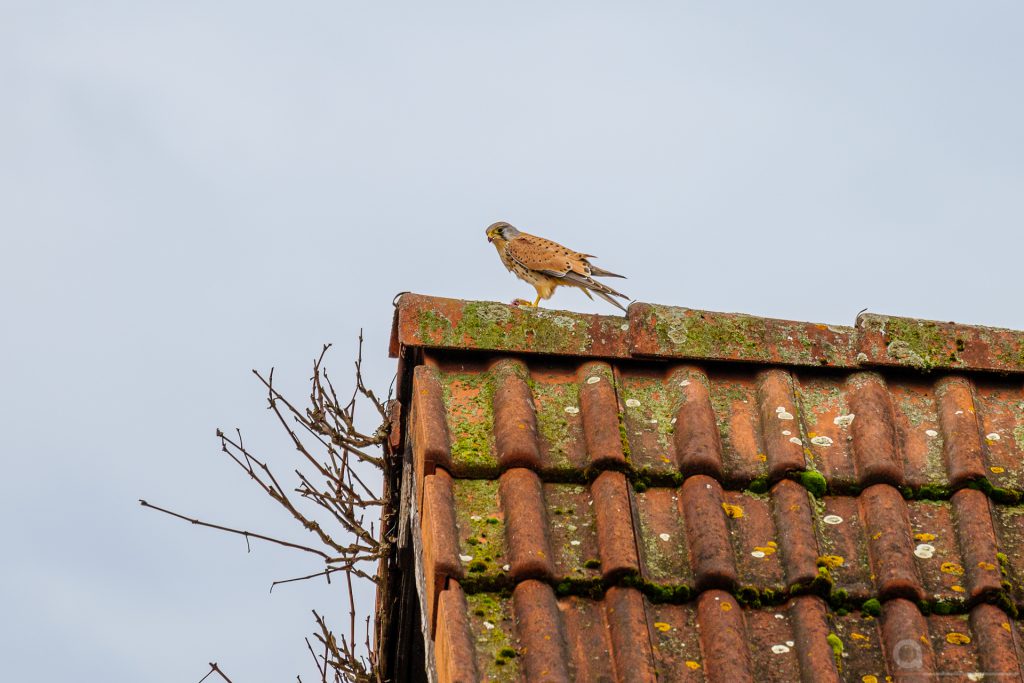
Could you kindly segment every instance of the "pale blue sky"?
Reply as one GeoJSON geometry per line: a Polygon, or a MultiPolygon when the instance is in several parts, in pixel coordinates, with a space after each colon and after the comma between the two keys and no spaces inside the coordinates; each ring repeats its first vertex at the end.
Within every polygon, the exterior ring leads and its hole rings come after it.
{"type": "MultiPolygon", "coordinates": [[[[195,682],[215,658],[237,682],[311,679],[303,642],[314,607],[340,618],[341,595],[318,584],[267,591],[270,581],[309,569],[305,558],[191,528],[137,508],[139,497],[218,520],[276,532],[291,528],[219,455],[213,429],[240,426],[263,453],[289,455],[247,370],[277,365],[280,379],[300,395],[321,342],[335,341],[335,376],[346,372],[359,326],[366,327],[369,376],[384,388],[394,368],[386,353],[393,295],[400,290],[507,301],[532,292],[505,272],[482,235],[486,225],[499,218],[600,256],[599,265],[630,276],[621,289],[640,300],[849,325],[860,310],[1024,328],[1019,282],[1022,252],[1024,8],[1017,2],[521,3],[181,2],[0,0],[0,456],[0,530],[5,545],[0,570],[0,659],[6,680],[195,682]]],[[[547,305],[613,313],[569,290],[547,305]]]]}

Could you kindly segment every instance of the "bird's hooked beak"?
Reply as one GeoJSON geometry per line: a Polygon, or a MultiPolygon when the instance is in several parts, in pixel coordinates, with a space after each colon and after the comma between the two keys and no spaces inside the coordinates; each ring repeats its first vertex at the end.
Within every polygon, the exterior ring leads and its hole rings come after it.
{"type": "Polygon", "coordinates": [[[493,242],[493,237],[492,235],[488,235],[487,238],[488,242],[491,243],[493,242]]]}

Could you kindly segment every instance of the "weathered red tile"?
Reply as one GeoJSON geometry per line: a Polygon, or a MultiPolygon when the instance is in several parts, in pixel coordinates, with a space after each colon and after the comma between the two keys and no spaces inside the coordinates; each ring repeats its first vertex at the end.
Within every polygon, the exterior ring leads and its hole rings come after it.
{"type": "Polygon", "coordinates": [[[869,555],[876,579],[878,595],[882,598],[903,597],[922,601],[925,597],[914,561],[914,547],[911,540],[909,515],[905,501],[895,489],[885,484],[877,484],[864,490],[859,499],[862,515],[866,522],[865,529],[868,535],[869,555]]]}
{"type": "Polygon", "coordinates": [[[976,390],[974,396],[981,434],[984,440],[985,476],[997,487],[1016,492],[1024,491],[1024,392],[1019,381],[1011,382],[986,378],[975,379],[976,390]]]}
{"type": "Polygon", "coordinates": [[[495,478],[499,471],[499,463],[495,451],[493,400],[495,388],[495,379],[483,363],[460,363],[439,366],[438,377],[443,392],[450,445],[450,470],[454,476],[468,478],[495,478]]]}
{"type": "Polygon", "coordinates": [[[643,596],[638,590],[630,588],[612,587],[605,593],[604,602],[607,622],[611,638],[613,656],[618,681],[625,683],[653,682],[657,680],[650,640],[643,596]]]}
{"type": "Polygon", "coordinates": [[[455,519],[455,505],[450,476],[443,469],[438,469],[435,473],[426,477],[424,485],[422,525],[424,582],[426,592],[427,620],[433,630],[436,626],[437,600],[449,577],[461,578],[463,574],[462,564],[459,560],[459,548],[458,531],[455,519]]]}
{"type": "MultiPolygon", "coordinates": [[[[760,423],[755,381],[748,374],[730,373],[717,373],[711,377],[710,398],[715,411],[723,450],[722,455],[723,468],[722,483],[730,487],[743,487],[759,477],[767,477],[767,456],[761,448],[760,423]]],[[[798,436],[800,432],[794,420],[794,426],[789,431],[798,436]]]]}
{"type": "Polygon", "coordinates": [[[633,355],[720,360],[739,360],[778,364],[821,366],[850,366],[853,362],[853,339],[850,328],[763,318],[733,313],[721,313],[635,302],[629,309],[629,337],[633,355]]]}
{"type": "Polygon", "coordinates": [[[703,475],[697,475],[686,479],[681,489],[680,500],[687,536],[689,555],[695,575],[695,585],[698,590],[713,588],[733,588],[738,580],[738,576],[726,521],[722,489],[718,481],[703,475]]]}
{"type": "Polygon", "coordinates": [[[802,440],[798,436],[787,436],[784,431],[797,435],[801,433],[798,410],[794,394],[792,377],[784,371],[774,369],[761,372],[758,376],[758,404],[760,412],[762,441],[767,459],[767,471],[770,482],[783,477],[787,472],[806,469],[802,440]]]}
{"type": "Polygon", "coordinates": [[[721,439],[715,413],[708,389],[709,378],[699,369],[692,366],[684,366],[672,374],[669,381],[678,385],[681,389],[679,409],[675,417],[674,443],[678,468],[686,476],[701,474],[721,478],[723,472],[721,439]]]}
{"type": "Polygon", "coordinates": [[[627,322],[622,316],[589,315],[541,308],[512,306],[495,302],[458,300],[404,293],[399,300],[396,325],[398,345],[405,346],[450,349],[478,349],[533,354],[610,357],[626,357],[629,352],[626,342],[627,322]]]}
{"type": "Polygon", "coordinates": [[[830,644],[834,644],[837,639],[842,648],[838,654],[832,650],[832,657],[841,680],[860,683],[873,681],[879,683],[892,680],[886,660],[886,654],[882,645],[881,631],[878,620],[873,617],[854,612],[843,614],[833,612],[829,616],[830,633],[835,636],[830,644]]]}
{"type": "Polygon", "coordinates": [[[1017,681],[1023,678],[1019,654],[1020,646],[1016,644],[1020,642],[1019,634],[1011,619],[1000,609],[992,605],[983,604],[972,608],[970,616],[970,627],[975,640],[979,663],[978,670],[998,681],[1002,680],[1017,681]]]}
{"type": "Polygon", "coordinates": [[[678,385],[683,379],[665,378],[665,367],[632,367],[617,370],[619,395],[626,441],[629,449],[629,460],[633,468],[649,477],[668,479],[675,475],[678,469],[674,435],[678,428],[676,411],[682,399],[683,388],[678,385]]]}
{"type": "Polygon", "coordinates": [[[547,517],[540,479],[534,471],[523,468],[513,468],[503,473],[500,479],[499,488],[502,510],[504,511],[510,575],[516,582],[529,578],[550,581],[554,579],[554,570],[547,517]]]}
{"type": "Polygon", "coordinates": [[[946,501],[915,501],[907,504],[910,524],[912,559],[920,577],[926,598],[951,603],[963,603],[969,597],[970,589],[966,574],[966,564],[960,553],[957,530],[951,504],[946,501]]]}
{"type": "Polygon", "coordinates": [[[937,671],[935,658],[927,622],[912,602],[904,599],[895,599],[883,603],[881,620],[882,632],[882,645],[885,651],[889,669],[900,683],[928,683],[934,680],[937,671]]]}
{"type": "Polygon", "coordinates": [[[818,538],[819,555],[822,559],[834,584],[834,591],[845,591],[848,597],[857,601],[863,601],[875,596],[875,578],[868,551],[868,536],[864,514],[857,498],[842,496],[827,496],[822,501],[823,507],[815,521],[818,538]]]}
{"type": "Polygon", "coordinates": [[[898,379],[892,379],[888,384],[889,396],[895,410],[898,439],[903,458],[904,483],[915,491],[928,487],[940,492],[948,489],[946,459],[943,453],[944,439],[939,422],[937,402],[934,391],[934,382],[903,377],[898,379]]]}
{"type": "Polygon", "coordinates": [[[646,610],[648,621],[648,631],[656,668],[660,680],[684,683],[704,682],[704,660],[701,650],[695,603],[688,603],[683,605],[665,604],[653,604],[648,601],[646,610]]]}
{"type": "Polygon", "coordinates": [[[593,501],[587,488],[577,484],[545,483],[543,487],[545,501],[547,508],[548,527],[556,580],[574,579],[595,582],[601,578],[601,559],[593,501]]]}
{"type": "Polygon", "coordinates": [[[591,494],[595,513],[603,578],[610,581],[627,574],[638,573],[639,567],[632,518],[632,508],[629,496],[629,485],[622,472],[606,471],[600,474],[591,485],[591,494]]]}
{"type": "Polygon", "coordinates": [[[985,495],[976,490],[964,489],[954,494],[951,501],[960,553],[965,571],[964,582],[968,599],[977,600],[991,597],[1001,589],[1001,577],[998,565],[996,538],[990,509],[991,503],[985,495]]]}
{"type": "Polygon", "coordinates": [[[418,366],[414,372],[410,426],[415,466],[418,480],[427,475],[432,474],[436,466],[451,468],[449,438],[446,417],[446,408],[436,370],[427,366],[418,366]]]}
{"type": "Polygon", "coordinates": [[[504,359],[494,365],[491,370],[495,380],[493,403],[494,435],[496,455],[501,468],[527,467],[540,471],[542,464],[538,442],[539,436],[532,394],[526,380],[530,374],[525,364],[518,360],[504,359]]]}
{"type": "Polygon", "coordinates": [[[822,473],[833,491],[847,491],[858,485],[852,448],[852,426],[856,416],[849,407],[843,379],[833,376],[816,376],[806,372],[799,375],[798,389],[798,406],[806,431],[808,456],[814,469],[822,473]]]}
{"type": "Polygon", "coordinates": [[[781,480],[773,487],[771,493],[771,501],[777,535],[778,550],[783,567],[787,587],[810,583],[817,575],[818,544],[815,534],[811,505],[808,492],[801,486],[789,480],[781,480]]]}
{"type": "Polygon", "coordinates": [[[1024,507],[995,505],[992,508],[994,524],[998,541],[997,545],[999,553],[997,556],[1001,571],[1005,573],[1004,579],[1006,588],[1018,609],[1024,608],[1024,507]]]}
{"type": "Polygon", "coordinates": [[[602,602],[573,596],[560,599],[559,606],[565,627],[570,657],[576,680],[585,681],[612,681],[613,666],[611,638],[605,616],[605,610],[602,602]]]}
{"type": "Polygon", "coordinates": [[[549,681],[563,681],[567,683],[573,679],[569,666],[568,645],[560,610],[552,588],[546,584],[532,579],[518,584],[513,592],[513,605],[519,642],[520,665],[526,680],[549,681]]]}
{"type": "Polygon", "coordinates": [[[747,645],[748,637],[743,618],[743,612],[733,597],[722,590],[709,590],[700,594],[697,601],[697,609],[701,643],[707,680],[713,683],[752,683],[755,679],[747,645]]]}
{"type": "Polygon", "coordinates": [[[871,314],[861,315],[857,333],[857,352],[864,354],[863,364],[886,366],[901,366],[923,370],[956,369],[1007,372],[1020,372],[1024,363],[1024,333],[1003,329],[871,314]]]}
{"type": "Polygon", "coordinates": [[[451,488],[455,509],[456,536],[458,547],[458,559],[462,570],[460,574],[464,589],[475,591],[475,584],[482,583],[489,585],[504,584],[508,582],[507,571],[503,568],[508,565],[506,533],[506,515],[501,506],[498,481],[454,479],[451,488]]]}
{"type": "Polygon", "coordinates": [[[580,472],[588,467],[589,461],[585,439],[580,404],[580,387],[575,370],[561,365],[536,365],[531,365],[532,390],[540,437],[539,447],[543,464],[542,473],[546,478],[563,479],[578,478],[580,472]]]}
{"type": "Polygon", "coordinates": [[[590,468],[620,467],[626,463],[620,431],[619,410],[612,371],[608,363],[592,362],[581,365],[577,373],[577,380],[580,384],[580,408],[582,412],[584,436],[590,468]]]}
{"type": "Polygon", "coordinates": [[[979,427],[970,384],[963,379],[958,377],[941,380],[936,387],[939,401],[939,418],[945,446],[944,450],[949,486],[958,487],[970,481],[985,476],[985,471],[982,456],[982,447],[979,427]]]}
{"type": "Polygon", "coordinates": [[[781,536],[776,530],[768,495],[725,491],[722,495],[724,513],[729,533],[725,540],[731,542],[738,582],[738,596],[756,598],[766,591],[777,593],[785,588],[785,580],[776,538],[781,536]]]}
{"type": "Polygon", "coordinates": [[[454,683],[464,681],[477,681],[479,676],[476,666],[476,647],[471,639],[466,598],[457,581],[452,581],[448,589],[440,594],[438,607],[439,619],[434,645],[436,668],[439,682],[454,683]]]}
{"type": "Polygon", "coordinates": [[[653,488],[636,494],[637,525],[641,572],[645,580],[661,586],[693,586],[693,575],[689,561],[684,520],[680,511],[678,489],[653,488]]]}
{"type": "Polygon", "coordinates": [[[476,660],[476,669],[479,673],[480,679],[493,683],[509,683],[520,680],[520,664],[518,643],[511,599],[502,595],[490,593],[467,594],[466,599],[471,639],[474,645],[476,660]]]}
{"type": "Polygon", "coordinates": [[[896,486],[902,485],[903,475],[897,441],[893,408],[884,381],[876,375],[864,373],[849,376],[848,384],[848,397],[851,413],[855,416],[851,426],[854,459],[859,484],[863,486],[879,483],[886,483],[896,486]]]}
{"type": "Polygon", "coordinates": [[[808,683],[839,683],[840,679],[837,666],[842,666],[842,658],[837,659],[829,639],[831,632],[826,606],[820,598],[813,596],[796,597],[790,602],[789,611],[793,624],[793,641],[800,644],[796,651],[800,663],[801,679],[808,683]]]}

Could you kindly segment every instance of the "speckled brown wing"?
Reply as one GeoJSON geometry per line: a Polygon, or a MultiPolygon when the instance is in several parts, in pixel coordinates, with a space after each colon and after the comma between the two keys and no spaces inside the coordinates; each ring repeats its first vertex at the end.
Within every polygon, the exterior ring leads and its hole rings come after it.
{"type": "Polygon", "coordinates": [[[563,277],[571,271],[589,277],[590,268],[586,261],[586,255],[571,250],[553,241],[525,233],[520,233],[517,237],[509,241],[506,247],[507,255],[526,268],[556,277],[563,277]]]}
{"type": "MultiPolygon", "coordinates": [[[[506,247],[508,257],[523,267],[543,274],[561,281],[562,284],[578,287],[586,291],[591,291],[624,311],[624,307],[613,299],[612,295],[628,300],[627,296],[593,279],[593,270],[587,259],[589,255],[571,250],[553,241],[525,233],[520,233],[517,237],[509,241],[506,247]]],[[[606,271],[599,271],[607,276],[623,277],[606,271]]]]}

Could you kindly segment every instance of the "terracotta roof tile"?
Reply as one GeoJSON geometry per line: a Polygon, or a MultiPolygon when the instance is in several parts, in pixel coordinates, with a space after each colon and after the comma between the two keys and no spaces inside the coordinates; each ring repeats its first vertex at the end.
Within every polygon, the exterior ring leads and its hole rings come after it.
{"type": "Polygon", "coordinates": [[[404,437],[413,467],[421,538],[424,602],[439,680],[533,680],[880,681],[936,673],[998,673],[1021,679],[1017,613],[1024,608],[1024,518],[1017,505],[1024,493],[1024,362],[1022,333],[865,315],[856,327],[844,328],[634,304],[627,319],[405,296],[399,303],[395,339],[411,372],[401,390],[404,437]]]}

